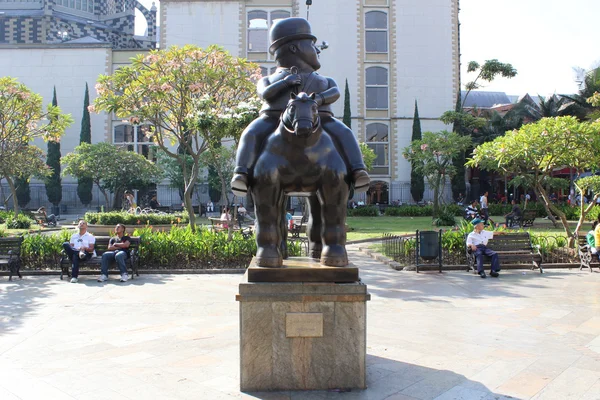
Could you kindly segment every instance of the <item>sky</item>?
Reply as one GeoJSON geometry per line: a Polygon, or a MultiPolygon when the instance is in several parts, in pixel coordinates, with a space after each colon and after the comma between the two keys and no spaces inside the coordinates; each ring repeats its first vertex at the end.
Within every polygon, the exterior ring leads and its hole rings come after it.
{"type": "Polygon", "coordinates": [[[500,77],[478,90],[503,91],[510,95],[521,95],[525,94],[546,96],[554,93],[565,94],[578,92],[573,67],[581,67],[587,70],[600,65],[600,48],[598,40],[600,31],[598,20],[600,13],[600,0],[505,0],[501,1],[481,0],[460,0],[461,46],[461,61],[462,65],[461,78],[463,84],[474,79],[474,75],[466,73],[466,67],[469,61],[476,61],[482,64],[485,60],[497,59],[501,62],[512,64],[517,71],[517,76],[510,79],[500,77]]]}
{"type": "MultiPolygon", "coordinates": [[[[517,71],[517,76],[511,79],[497,78],[491,83],[482,82],[485,86],[478,90],[503,91],[510,95],[524,95],[524,94],[548,96],[554,93],[564,94],[577,93],[577,88],[573,67],[580,67],[586,70],[600,66],[600,47],[598,41],[600,30],[600,25],[597,21],[600,14],[600,0],[460,0],[461,46],[461,61],[462,65],[461,78],[463,85],[476,77],[466,73],[466,67],[469,61],[476,61],[482,64],[485,60],[496,59],[504,63],[510,63],[517,71]]],[[[149,8],[154,0],[140,0],[149,8]]]]}

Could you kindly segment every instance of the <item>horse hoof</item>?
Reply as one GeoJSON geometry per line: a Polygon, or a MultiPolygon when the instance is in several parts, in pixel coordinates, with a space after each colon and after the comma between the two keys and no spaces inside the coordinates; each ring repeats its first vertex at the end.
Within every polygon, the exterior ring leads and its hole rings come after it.
{"type": "Polygon", "coordinates": [[[257,249],[256,260],[256,265],[260,267],[268,267],[275,268],[283,266],[283,259],[280,252],[278,248],[274,247],[260,247],[257,249]]]}
{"type": "Polygon", "coordinates": [[[344,267],[348,265],[348,259],[346,251],[344,246],[340,245],[332,245],[330,246],[324,246],[321,255],[321,259],[320,261],[322,265],[337,267],[344,267]]]}

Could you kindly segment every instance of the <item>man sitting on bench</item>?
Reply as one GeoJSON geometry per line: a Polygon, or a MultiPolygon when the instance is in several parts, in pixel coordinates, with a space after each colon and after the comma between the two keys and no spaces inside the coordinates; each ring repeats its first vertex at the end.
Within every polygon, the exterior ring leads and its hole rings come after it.
{"type": "Polygon", "coordinates": [[[97,254],[94,249],[95,241],[95,237],[87,231],[87,222],[84,220],[80,220],[78,224],[78,233],[73,234],[71,237],[70,242],[63,243],[63,248],[72,263],[72,276],[71,283],[78,283],[79,268],[79,264],[88,260],[97,254]]]}
{"type": "Polygon", "coordinates": [[[491,257],[491,268],[490,275],[493,277],[498,277],[500,269],[498,255],[497,253],[486,246],[489,240],[493,238],[493,232],[489,231],[484,231],[484,219],[476,218],[471,222],[474,226],[474,230],[467,237],[466,243],[473,253],[477,262],[477,271],[481,278],[487,278],[483,266],[483,255],[491,257]]]}

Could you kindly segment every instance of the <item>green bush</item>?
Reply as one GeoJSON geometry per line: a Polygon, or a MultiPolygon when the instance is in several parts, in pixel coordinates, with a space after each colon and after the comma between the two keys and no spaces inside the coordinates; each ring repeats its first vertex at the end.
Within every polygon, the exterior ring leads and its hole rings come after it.
{"type": "Polygon", "coordinates": [[[389,207],[385,208],[385,216],[406,216],[413,217],[428,216],[432,216],[432,206],[425,206],[405,205],[407,206],[389,207]]]}
{"type": "Polygon", "coordinates": [[[433,221],[436,226],[454,226],[456,222],[455,219],[455,211],[450,207],[444,207],[440,209],[439,214],[433,221]]]}
{"type": "Polygon", "coordinates": [[[0,224],[2,224],[6,222],[6,220],[8,217],[13,215],[14,214],[10,211],[6,211],[2,210],[1,212],[0,210],[0,224]]]}
{"type": "Polygon", "coordinates": [[[5,221],[7,229],[29,229],[34,221],[25,215],[19,214],[15,217],[12,213],[7,216],[5,221]]]}
{"type": "Polygon", "coordinates": [[[21,255],[24,265],[30,268],[34,269],[53,268],[57,266],[61,256],[62,247],[62,243],[69,241],[70,237],[73,232],[63,228],[59,233],[51,235],[33,234],[25,234],[21,250],[21,255]]]}
{"type": "Polygon", "coordinates": [[[164,214],[139,214],[139,215],[118,211],[100,213],[90,212],[86,213],[84,218],[89,224],[106,225],[114,225],[118,223],[121,223],[127,226],[142,225],[157,225],[180,224],[186,224],[190,221],[187,213],[164,214]]]}
{"type": "Polygon", "coordinates": [[[364,207],[360,207],[353,209],[348,209],[347,214],[349,216],[355,217],[359,216],[366,217],[375,217],[380,215],[379,208],[380,207],[374,206],[362,206],[364,207]]]}

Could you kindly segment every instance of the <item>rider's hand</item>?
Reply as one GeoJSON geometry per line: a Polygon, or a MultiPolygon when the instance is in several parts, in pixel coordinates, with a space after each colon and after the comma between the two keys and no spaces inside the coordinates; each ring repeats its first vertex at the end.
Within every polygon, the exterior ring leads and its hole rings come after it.
{"type": "Polygon", "coordinates": [[[301,79],[300,75],[296,74],[290,74],[283,79],[289,87],[290,86],[297,86],[301,84],[301,79]]]}

